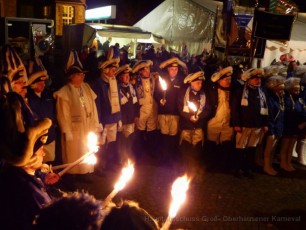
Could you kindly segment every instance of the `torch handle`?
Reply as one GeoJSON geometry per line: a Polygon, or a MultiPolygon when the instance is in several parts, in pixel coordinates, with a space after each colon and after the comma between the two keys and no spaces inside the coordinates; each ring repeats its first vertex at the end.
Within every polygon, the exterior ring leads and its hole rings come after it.
{"type": "Polygon", "coordinates": [[[163,101],[165,101],[166,94],[166,90],[164,90],[163,93],[163,101]]]}
{"type": "Polygon", "coordinates": [[[169,229],[172,222],[172,219],[169,215],[166,220],[163,225],[162,224],[161,230],[168,230],[169,229]]]}
{"type": "Polygon", "coordinates": [[[52,168],[52,170],[56,170],[64,168],[70,165],[72,163],[66,163],[68,164],[64,164],[50,167],[52,168]]]}
{"type": "Polygon", "coordinates": [[[71,162],[68,166],[58,173],[59,176],[62,176],[63,175],[72,168],[74,167],[80,163],[86,158],[95,152],[89,152],[85,154],[77,160],[72,163],[71,162]]]}
{"type": "Polygon", "coordinates": [[[102,205],[102,209],[104,209],[107,205],[108,207],[108,205],[116,195],[118,192],[118,190],[114,189],[104,200],[102,205]]]}

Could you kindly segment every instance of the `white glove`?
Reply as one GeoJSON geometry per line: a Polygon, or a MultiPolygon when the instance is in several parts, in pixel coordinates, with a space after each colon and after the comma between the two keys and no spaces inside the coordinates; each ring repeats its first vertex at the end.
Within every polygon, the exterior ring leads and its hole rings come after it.
{"type": "Polygon", "coordinates": [[[68,141],[73,141],[73,136],[71,132],[67,132],[66,134],[65,132],[65,140],[68,141]]]}

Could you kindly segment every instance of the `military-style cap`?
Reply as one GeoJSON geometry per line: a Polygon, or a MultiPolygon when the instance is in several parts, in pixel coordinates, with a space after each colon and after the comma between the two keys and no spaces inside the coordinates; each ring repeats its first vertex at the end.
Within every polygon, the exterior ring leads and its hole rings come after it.
{"type": "Polygon", "coordinates": [[[197,71],[199,72],[192,73],[185,77],[184,82],[185,84],[188,83],[195,81],[200,80],[204,81],[205,79],[204,72],[202,71],[197,71]]]}
{"type": "Polygon", "coordinates": [[[30,75],[27,85],[32,85],[32,86],[37,82],[41,81],[45,81],[48,79],[48,75],[42,62],[40,58],[38,57],[36,57],[30,61],[29,64],[28,70],[30,75]]]}
{"type": "Polygon", "coordinates": [[[229,67],[224,68],[221,70],[215,73],[211,76],[211,80],[212,82],[216,82],[221,79],[232,75],[233,74],[233,70],[232,66],[227,66],[229,67]]]}
{"type": "Polygon", "coordinates": [[[288,66],[284,65],[279,65],[278,68],[278,75],[285,77],[287,77],[288,73],[287,75],[288,66]]]}
{"type": "Polygon", "coordinates": [[[88,72],[83,70],[83,66],[79,58],[76,50],[71,50],[69,56],[66,66],[66,70],[65,70],[67,75],[70,76],[77,73],[84,73],[88,72]]]}
{"type": "Polygon", "coordinates": [[[267,66],[263,68],[264,72],[264,77],[276,76],[278,74],[279,70],[279,69],[278,65],[269,65],[271,66],[267,66]]]}
{"type": "Polygon", "coordinates": [[[153,62],[150,60],[139,60],[141,61],[137,61],[134,65],[132,69],[132,73],[136,73],[137,72],[143,68],[145,67],[149,67],[153,65],[153,62]]]}
{"type": "Polygon", "coordinates": [[[286,80],[286,78],[282,76],[278,75],[274,76],[272,76],[267,79],[265,84],[268,89],[272,89],[278,86],[284,85],[282,86],[285,87],[284,84],[286,80]]]}
{"type": "Polygon", "coordinates": [[[120,61],[118,48],[114,46],[111,46],[108,51],[107,55],[105,59],[101,61],[98,67],[100,69],[104,69],[112,67],[116,67],[117,68],[119,67],[119,63],[120,61]]]}
{"type": "Polygon", "coordinates": [[[38,72],[36,72],[30,75],[28,82],[28,85],[32,85],[40,81],[45,81],[49,78],[46,70],[42,70],[38,72]]]}
{"type": "Polygon", "coordinates": [[[260,78],[264,76],[264,70],[260,68],[251,68],[247,70],[242,74],[241,79],[241,80],[246,81],[252,78],[260,78]]]}
{"type": "Polygon", "coordinates": [[[126,64],[124,65],[119,67],[116,71],[115,75],[117,76],[123,73],[130,73],[132,70],[130,66],[128,65],[130,64],[126,64]]]}
{"type": "Polygon", "coordinates": [[[173,57],[161,63],[159,67],[161,69],[163,69],[167,67],[176,67],[180,66],[185,69],[187,69],[187,65],[182,61],[178,58],[177,57],[173,57]]]}
{"type": "Polygon", "coordinates": [[[300,89],[300,84],[301,78],[293,77],[288,78],[285,82],[285,89],[287,90],[300,89]]]}
{"type": "Polygon", "coordinates": [[[306,73],[306,65],[301,65],[297,66],[297,68],[294,73],[295,73],[295,76],[299,77],[305,73],[306,73]]]}

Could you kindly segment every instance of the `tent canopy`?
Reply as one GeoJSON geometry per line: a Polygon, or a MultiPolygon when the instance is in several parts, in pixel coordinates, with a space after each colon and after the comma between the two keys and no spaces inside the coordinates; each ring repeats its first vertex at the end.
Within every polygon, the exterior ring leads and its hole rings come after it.
{"type": "MultiPolygon", "coordinates": [[[[163,37],[168,45],[172,48],[180,52],[185,45],[186,45],[191,55],[194,53],[198,54],[205,48],[210,49],[214,33],[215,16],[218,6],[221,12],[223,6],[222,2],[210,0],[166,0],[134,25],[142,29],[163,37]]],[[[306,62],[306,13],[299,13],[298,17],[294,23],[291,33],[290,41],[283,43],[272,41],[267,41],[264,58],[262,60],[262,65],[268,65],[274,59],[278,60],[281,55],[285,53],[292,53],[296,60],[302,62],[306,62]]]]}
{"type": "Polygon", "coordinates": [[[171,47],[178,51],[182,48],[182,43],[195,53],[203,51],[203,44],[211,43],[213,34],[215,13],[217,6],[223,3],[205,0],[205,2],[209,3],[208,8],[204,7],[195,1],[185,0],[166,0],[134,25],[142,29],[153,33],[163,37],[171,47]]]}
{"type": "Polygon", "coordinates": [[[126,38],[130,38],[146,40],[147,39],[156,43],[163,43],[163,38],[155,35],[150,32],[145,31],[137,27],[119,25],[115,25],[98,23],[89,23],[87,24],[96,29],[98,34],[102,37],[109,37],[126,38]]]}

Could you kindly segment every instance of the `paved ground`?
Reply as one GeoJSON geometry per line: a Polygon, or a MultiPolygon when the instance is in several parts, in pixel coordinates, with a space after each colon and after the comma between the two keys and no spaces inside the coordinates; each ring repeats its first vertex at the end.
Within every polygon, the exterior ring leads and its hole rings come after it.
{"type": "MultiPolygon", "coordinates": [[[[242,178],[242,179],[235,178],[232,174],[212,173],[205,173],[203,178],[194,178],[191,182],[187,200],[171,226],[171,229],[254,229],[292,229],[306,229],[306,168],[295,165],[299,169],[291,173],[280,172],[278,176],[273,177],[260,173],[256,173],[255,179],[242,178]]],[[[128,199],[136,201],[161,223],[166,219],[170,201],[170,192],[172,183],[179,175],[173,168],[157,165],[153,165],[148,161],[135,166],[135,174],[132,180],[123,191],[121,191],[114,199],[115,203],[121,199],[128,199]]],[[[98,199],[104,199],[112,190],[114,184],[120,172],[107,170],[103,175],[92,174],[87,176],[88,181],[78,177],[73,183],[68,177],[63,179],[62,186],[75,185],[77,189],[87,191],[98,199]]]]}

